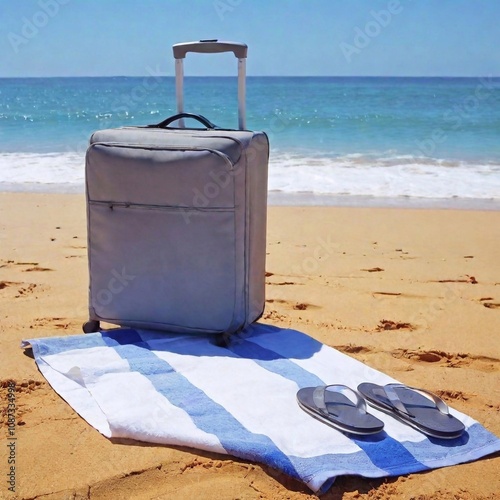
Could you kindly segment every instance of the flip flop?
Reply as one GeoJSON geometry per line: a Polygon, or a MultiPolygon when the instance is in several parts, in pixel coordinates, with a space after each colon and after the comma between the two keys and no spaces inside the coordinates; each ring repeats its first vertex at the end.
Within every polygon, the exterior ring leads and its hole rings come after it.
{"type": "Polygon", "coordinates": [[[451,439],[459,437],[465,430],[463,423],[449,413],[449,409],[445,402],[436,395],[428,391],[399,384],[390,384],[383,386],[371,383],[363,383],[358,386],[358,390],[371,406],[392,416],[404,423],[427,435],[443,439],[451,439]]]}
{"type": "Polygon", "coordinates": [[[315,418],[343,432],[361,435],[368,435],[380,432],[384,428],[384,423],[372,415],[366,412],[366,402],[357,392],[344,385],[327,385],[329,386],[309,387],[300,389],[297,394],[297,400],[300,407],[305,411],[315,418]],[[350,395],[349,399],[344,394],[350,395]]]}

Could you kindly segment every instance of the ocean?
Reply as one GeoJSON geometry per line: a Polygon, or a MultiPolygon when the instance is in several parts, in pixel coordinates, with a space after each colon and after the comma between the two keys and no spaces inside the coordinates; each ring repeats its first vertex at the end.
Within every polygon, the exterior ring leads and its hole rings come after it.
{"type": "MultiPolygon", "coordinates": [[[[268,132],[271,145],[269,180],[270,200],[279,203],[329,203],[375,205],[387,204],[433,206],[473,205],[482,208],[500,209],[500,78],[282,77],[248,77],[247,82],[247,128],[268,132]]],[[[157,123],[175,113],[175,78],[149,75],[145,77],[23,78],[0,79],[0,191],[84,192],[84,156],[90,135],[97,129],[157,123]]],[[[202,114],[221,127],[235,127],[237,123],[236,80],[229,77],[187,77],[185,83],[185,111],[202,114]]]]}

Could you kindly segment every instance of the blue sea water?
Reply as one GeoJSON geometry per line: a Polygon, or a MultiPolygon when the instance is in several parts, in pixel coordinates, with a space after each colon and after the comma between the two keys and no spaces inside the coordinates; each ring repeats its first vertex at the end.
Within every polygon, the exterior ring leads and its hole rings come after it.
{"type": "MultiPolygon", "coordinates": [[[[267,131],[271,142],[269,188],[271,192],[383,198],[500,200],[500,78],[386,78],[342,77],[249,77],[247,81],[247,128],[267,131]]],[[[0,79],[0,190],[83,190],[84,155],[92,131],[105,128],[156,123],[175,113],[175,83],[173,78],[149,75],[145,77],[81,78],[25,78],[0,79]]],[[[202,114],[221,127],[235,127],[237,123],[236,80],[228,77],[187,77],[185,84],[185,110],[202,114]]]]}

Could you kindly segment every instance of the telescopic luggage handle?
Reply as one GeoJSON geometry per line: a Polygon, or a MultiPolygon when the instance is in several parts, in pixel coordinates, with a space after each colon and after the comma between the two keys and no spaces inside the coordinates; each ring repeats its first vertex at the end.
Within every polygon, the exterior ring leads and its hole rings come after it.
{"type": "Polygon", "coordinates": [[[224,41],[219,41],[215,39],[211,40],[202,40],[194,42],[190,42],[180,43],[173,45],[174,59],[183,59],[188,52],[205,53],[212,53],[233,52],[236,58],[247,58],[247,45],[243,43],[224,41]]]}
{"type": "MultiPolygon", "coordinates": [[[[177,111],[179,114],[184,112],[183,83],[184,74],[183,69],[183,60],[188,52],[205,53],[213,53],[232,52],[238,60],[238,126],[240,130],[245,130],[246,124],[245,93],[247,45],[242,43],[213,40],[200,40],[200,41],[181,43],[173,45],[173,52],[175,60],[177,111]]],[[[180,126],[184,126],[182,120],[180,126]]]]}

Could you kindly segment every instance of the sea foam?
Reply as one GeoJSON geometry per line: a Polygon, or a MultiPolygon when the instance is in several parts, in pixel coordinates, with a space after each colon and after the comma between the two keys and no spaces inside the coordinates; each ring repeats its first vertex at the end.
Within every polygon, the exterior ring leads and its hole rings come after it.
{"type": "MultiPolygon", "coordinates": [[[[500,199],[500,164],[450,160],[387,154],[352,154],[341,156],[322,156],[318,154],[308,154],[273,151],[270,158],[269,175],[269,192],[306,193],[340,196],[346,195],[385,198],[410,197],[440,199],[458,198],[471,199],[500,199]]],[[[12,191],[84,191],[84,152],[67,152],[63,153],[0,153],[0,189],[12,191]]]]}

